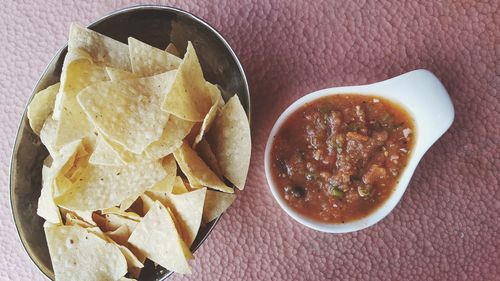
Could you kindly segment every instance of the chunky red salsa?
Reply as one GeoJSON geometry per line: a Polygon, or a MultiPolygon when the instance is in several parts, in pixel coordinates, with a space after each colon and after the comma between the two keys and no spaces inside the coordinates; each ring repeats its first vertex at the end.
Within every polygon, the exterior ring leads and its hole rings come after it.
{"type": "Polygon", "coordinates": [[[274,181],[287,204],[300,213],[315,220],[334,223],[342,223],[362,218],[372,212],[386,200],[393,190],[407,162],[412,148],[415,131],[413,121],[404,109],[393,103],[378,97],[346,94],[326,97],[307,104],[291,114],[279,130],[274,140],[271,153],[272,160],[271,167],[274,181]]]}

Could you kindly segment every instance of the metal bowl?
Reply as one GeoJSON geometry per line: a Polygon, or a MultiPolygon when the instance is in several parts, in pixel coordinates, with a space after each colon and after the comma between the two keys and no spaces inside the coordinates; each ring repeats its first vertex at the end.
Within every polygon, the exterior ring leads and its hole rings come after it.
{"type": "MultiPolygon", "coordinates": [[[[192,42],[197,51],[206,79],[211,82],[219,85],[225,100],[236,93],[250,117],[250,100],[248,86],[244,72],[238,59],[229,45],[215,29],[199,18],[187,12],[175,8],[163,6],[147,6],[141,5],[116,11],[92,23],[89,28],[120,41],[126,43],[129,36],[133,37],[159,48],[163,49],[172,41],[182,54],[185,50],[188,40],[192,42]]],[[[10,194],[12,213],[19,236],[25,249],[33,261],[46,276],[53,280],[54,276],[43,229],[43,219],[36,214],[37,202],[41,188],[41,172],[43,159],[47,156],[48,152],[29,126],[25,109],[18,131],[12,155],[10,174],[10,194]]],[[[58,51],[46,68],[34,89],[30,101],[33,97],[33,94],[58,81],[60,76],[63,60],[67,50],[67,45],[58,51]]],[[[140,280],[164,280],[173,273],[161,268],[156,268],[150,263],[145,265],[140,280]]],[[[191,248],[193,252],[202,244],[221,217],[206,225],[202,226],[191,248]]]]}

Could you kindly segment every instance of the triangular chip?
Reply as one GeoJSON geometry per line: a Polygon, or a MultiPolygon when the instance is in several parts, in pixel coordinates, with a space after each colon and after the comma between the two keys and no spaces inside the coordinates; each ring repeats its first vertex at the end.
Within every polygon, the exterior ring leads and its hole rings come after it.
{"type": "Polygon", "coordinates": [[[191,129],[195,123],[189,121],[183,120],[172,115],[171,114],[167,123],[159,140],[155,141],[146,148],[145,153],[149,159],[158,159],[172,153],[182,145],[182,141],[189,133],[191,129]]]}
{"type": "Polygon", "coordinates": [[[244,188],[247,175],[250,163],[251,149],[251,142],[250,129],[247,117],[243,108],[236,94],[225,104],[221,111],[217,116],[209,133],[210,137],[210,143],[222,172],[225,177],[241,190],[244,188]]]}
{"type": "Polygon", "coordinates": [[[142,214],[145,215],[146,215],[153,206],[155,201],[148,196],[149,195],[143,194],[139,196],[140,197],[142,201],[143,205],[143,210],[142,214]]]}
{"type": "Polygon", "coordinates": [[[203,223],[207,223],[215,219],[221,215],[233,202],[237,196],[235,194],[231,194],[214,191],[208,190],[206,194],[204,206],[203,211],[203,223]]]}
{"type": "Polygon", "coordinates": [[[96,165],[115,166],[123,166],[125,163],[121,158],[119,154],[106,142],[102,136],[97,137],[96,145],[95,149],[89,159],[89,163],[96,165]]]}
{"type": "Polygon", "coordinates": [[[121,167],[92,165],[89,163],[83,176],[76,180],[72,188],[55,200],[60,205],[69,209],[76,210],[99,210],[108,208],[119,205],[122,201],[134,194],[140,194],[165,177],[166,173],[158,160],[151,162],[141,162],[121,167]]]}
{"type": "Polygon", "coordinates": [[[229,193],[234,193],[233,189],[224,184],[205,163],[197,154],[194,150],[193,151],[185,141],[182,146],[177,150],[174,153],[175,158],[181,169],[188,179],[192,187],[196,188],[200,188],[203,186],[209,187],[218,190],[229,193]]]}
{"type": "MultiPolygon", "coordinates": [[[[81,49],[74,49],[74,50],[67,52],[64,58],[63,64],[61,72],[60,82],[60,86],[58,94],[56,95],[56,99],[54,104],[53,115],[53,120],[60,120],[61,114],[63,108],[62,104],[64,96],[67,95],[64,93],[65,83],[72,87],[72,83],[77,85],[82,84],[74,78],[75,71],[71,71],[70,66],[80,61],[86,61],[91,63],[92,59],[90,55],[85,51],[81,49]],[[69,72],[70,79],[67,78],[69,72]]],[[[67,87],[67,91],[72,91],[71,87],[67,87]]],[[[78,87],[77,91],[81,90],[78,87]]]]}
{"type": "Polygon", "coordinates": [[[175,159],[172,155],[168,155],[162,159],[162,166],[165,170],[166,174],[165,178],[159,182],[149,189],[149,191],[160,192],[170,193],[174,184],[176,176],[177,171],[177,167],[175,159]]]}
{"type": "Polygon", "coordinates": [[[86,227],[92,227],[97,226],[92,217],[94,212],[90,211],[75,211],[66,209],[62,207],[59,207],[60,213],[61,213],[63,217],[67,218],[69,213],[72,219],[76,218],[78,221],[82,221],[85,225],[91,225],[86,227]]]}
{"type": "Polygon", "coordinates": [[[191,130],[187,136],[186,136],[184,140],[190,145],[192,145],[193,144],[196,137],[200,131],[202,126],[202,122],[198,122],[194,124],[191,130]]]}
{"type": "Polygon", "coordinates": [[[89,56],[83,51],[78,49],[71,51],[66,55],[61,76],[61,87],[55,103],[54,114],[54,118],[58,120],[58,125],[55,146],[59,147],[75,140],[90,136],[94,134],[94,128],[83,111],[77,100],[77,94],[86,87],[100,81],[105,81],[109,79],[104,68],[93,63],[89,56]]]}
{"type": "Polygon", "coordinates": [[[138,277],[139,274],[135,275],[134,273],[139,272],[140,274],[140,269],[143,268],[143,264],[146,259],[137,249],[128,243],[128,239],[131,235],[131,231],[127,225],[123,223],[120,227],[113,231],[109,231],[104,234],[110,239],[117,244],[118,244],[120,249],[127,260],[128,270],[134,277],[138,277]]]}
{"type": "Polygon", "coordinates": [[[130,236],[131,232],[129,228],[126,224],[124,224],[120,226],[120,227],[113,231],[109,231],[105,233],[107,236],[117,243],[121,245],[127,245],[129,236],[130,236]]]}
{"type": "Polygon", "coordinates": [[[96,226],[96,225],[92,218],[92,212],[90,211],[80,211],[74,210],[76,211],[72,211],[76,216],[85,222],[94,226],[96,226]]]}
{"type": "Polygon", "coordinates": [[[179,235],[177,231],[172,217],[165,207],[157,200],[155,203],[130,236],[129,243],[144,253],[146,257],[159,264],[168,270],[183,274],[191,272],[184,250],[187,247],[179,235]]]}
{"type": "Polygon", "coordinates": [[[202,139],[199,143],[196,149],[197,152],[200,157],[218,177],[222,177],[222,173],[219,166],[217,159],[211,148],[210,144],[204,139],[202,139]]]}
{"type": "Polygon", "coordinates": [[[106,214],[114,214],[127,218],[138,221],[142,218],[136,213],[134,212],[129,212],[123,211],[116,207],[110,207],[112,208],[103,209],[101,212],[101,214],[105,215],[106,214]]]}
{"type": "MultiPolygon", "coordinates": [[[[119,249],[125,258],[126,259],[128,271],[129,271],[135,268],[143,268],[144,266],[142,262],[138,259],[131,250],[124,246],[119,244],[112,240],[110,240],[110,242],[116,245],[119,249]]],[[[109,242],[109,237],[108,240],[109,242]]]]}
{"type": "Polygon", "coordinates": [[[193,46],[190,41],[188,43],[187,50],[182,62],[179,67],[174,81],[163,102],[162,109],[182,119],[198,122],[203,120],[212,105],[210,94],[210,89],[207,87],[199,61],[193,46]]]}
{"type": "Polygon", "coordinates": [[[110,140],[119,143],[132,152],[138,154],[142,153],[147,146],[161,137],[164,128],[170,115],[160,109],[160,104],[164,97],[164,93],[175,77],[175,71],[173,71],[150,77],[117,81],[102,82],[94,84],[86,88],[78,94],[78,101],[93,124],[110,140]]]}
{"type": "Polygon", "coordinates": [[[96,226],[97,227],[93,227],[85,228],[89,233],[93,233],[94,234],[100,238],[106,241],[109,241],[108,237],[104,234],[100,228],[96,226]]]}
{"type": "Polygon", "coordinates": [[[56,177],[53,183],[53,189],[52,194],[54,198],[55,198],[61,195],[68,190],[71,189],[73,184],[71,180],[66,177],[67,176],[61,175],[63,176],[56,177]]]}
{"type": "Polygon", "coordinates": [[[156,48],[129,36],[128,43],[131,63],[133,72],[141,77],[151,76],[173,70],[178,68],[181,62],[181,59],[165,51],[156,48]]]}
{"type": "MultiPolygon", "coordinates": [[[[122,145],[116,142],[110,140],[105,136],[103,134],[99,134],[100,137],[102,137],[102,141],[106,143],[107,146],[111,148],[114,152],[120,159],[121,162],[126,163],[132,163],[147,159],[145,158],[145,153],[141,154],[136,154],[128,150],[122,145]]],[[[150,159],[153,160],[157,160],[155,159],[150,159]]]]}
{"type": "Polygon", "coordinates": [[[195,138],[194,140],[193,147],[195,148],[202,139],[204,135],[210,128],[217,114],[219,106],[218,105],[218,99],[212,106],[207,114],[204,119],[199,132],[195,138]]]}
{"type": "Polygon", "coordinates": [[[117,81],[130,79],[139,78],[136,74],[120,69],[108,67],[106,67],[106,71],[111,81],[117,81]]]}
{"type": "Polygon", "coordinates": [[[171,194],[165,197],[160,200],[163,204],[171,209],[181,228],[182,228],[183,238],[187,246],[191,246],[196,237],[201,223],[204,205],[205,197],[207,191],[206,187],[178,195],[171,194]]]}
{"type": "Polygon", "coordinates": [[[43,90],[36,93],[29,105],[27,111],[27,116],[29,120],[30,125],[34,132],[39,135],[45,121],[51,114],[54,108],[55,99],[57,94],[59,90],[60,82],[50,86],[43,90]]]}
{"type": "MultiPolygon", "coordinates": [[[[146,191],[145,195],[147,195],[154,203],[154,200],[158,200],[163,203],[168,202],[169,202],[171,195],[177,195],[186,193],[190,191],[186,186],[183,180],[180,176],[177,176],[170,192],[158,192],[146,191]]],[[[146,203],[150,205],[145,208],[141,205],[142,210],[149,210],[149,209],[152,204],[152,202],[151,201],[146,203]]]]}
{"type": "Polygon", "coordinates": [[[94,227],[94,226],[80,219],[75,215],[71,213],[66,213],[66,221],[65,225],[77,225],[86,228],[90,227],[94,227]]]}
{"type": "Polygon", "coordinates": [[[55,158],[50,168],[44,166],[42,169],[42,188],[40,197],[38,201],[37,214],[53,224],[61,224],[61,218],[59,210],[56,205],[54,199],[55,190],[54,192],[55,179],[60,175],[64,175],[71,167],[75,159],[78,152],[83,150],[83,146],[81,141],[76,141],[61,148],[59,157],[55,158]]]}
{"type": "Polygon", "coordinates": [[[42,217],[47,221],[54,224],[61,224],[62,222],[60,213],[58,208],[54,202],[52,192],[53,191],[51,178],[53,177],[51,174],[50,168],[46,166],[43,166],[42,171],[42,185],[41,194],[38,200],[37,210],[37,214],[42,217]]]}
{"type": "MultiPolygon", "coordinates": [[[[132,208],[132,206],[136,204],[136,202],[140,201],[141,200],[136,200],[139,198],[140,194],[134,194],[124,199],[120,204],[119,208],[121,211],[125,211],[130,208],[132,208]]],[[[134,209],[135,212],[139,212],[142,211],[142,204],[141,207],[138,209],[134,209]]]]}
{"type": "Polygon", "coordinates": [[[91,55],[93,61],[97,64],[130,71],[131,69],[128,46],[125,44],[96,32],[77,24],[73,23],[70,28],[70,32],[69,36],[68,45],[68,50],[78,49],[82,49],[91,55]]]}
{"type": "Polygon", "coordinates": [[[121,227],[122,225],[126,225],[130,231],[134,230],[138,223],[138,221],[118,215],[114,214],[110,214],[100,215],[96,213],[94,213],[93,218],[99,227],[101,229],[106,232],[114,231],[121,227]]]}
{"type": "Polygon", "coordinates": [[[94,137],[94,127],[89,121],[78,102],[76,96],[80,90],[98,81],[104,81],[108,79],[108,76],[102,67],[94,65],[89,61],[83,59],[72,64],[68,69],[68,74],[65,81],[62,82],[61,90],[59,92],[58,97],[61,97],[60,114],[58,121],[57,131],[55,144],[56,148],[60,147],[72,141],[87,137],[94,137]]]}
{"type": "Polygon", "coordinates": [[[177,176],[174,183],[171,194],[182,194],[188,192],[190,191],[186,188],[184,182],[181,177],[177,176]]]}
{"type": "Polygon", "coordinates": [[[40,139],[47,149],[49,151],[50,155],[54,155],[54,156],[58,154],[58,149],[57,149],[55,144],[58,124],[58,121],[54,120],[50,115],[45,121],[40,132],[40,139]]]}
{"type": "Polygon", "coordinates": [[[127,271],[127,263],[125,258],[117,246],[104,240],[86,229],[79,226],[57,226],[45,228],[47,242],[56,280],[77,280],[87,281],[116,280],[125,275],[127,271]]]}

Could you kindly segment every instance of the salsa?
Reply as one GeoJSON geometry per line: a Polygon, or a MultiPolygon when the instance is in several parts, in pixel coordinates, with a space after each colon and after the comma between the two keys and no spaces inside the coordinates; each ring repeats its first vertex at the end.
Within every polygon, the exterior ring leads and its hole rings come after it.
{"type": "Polygon", "coordinates": [[[286,203],[296,211],[308,217],[319,221],[333,223],[343,223],[355,220],[366,216],[375,210],[389,197],[398,181],[399,177],[406,165],[413,146],[415,131],[413,121],[407,112],[399,106],[380,97],[347,94],[345,95],[334,95],[318,99],[303,106],[291,114],[278,131],[273,142],[271,153],[271,168],[273,179],[286,203]]]}

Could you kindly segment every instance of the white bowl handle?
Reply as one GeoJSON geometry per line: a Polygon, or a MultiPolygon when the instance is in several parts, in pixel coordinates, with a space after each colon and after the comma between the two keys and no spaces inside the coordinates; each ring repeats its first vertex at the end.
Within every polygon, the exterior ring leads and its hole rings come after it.
{"type": "Polygon", "coordinates": [[[403,74],[394,78],[370,85],[371,90],[387,94],[387,96],[403,105],[415,119],[418,140],[416,149],[424,153],[441,136],[442,136],[451,125],[454,119],[454,108],[450,98],[445,88],[436,76],[428,70],[420,69],[403,74]]]}

